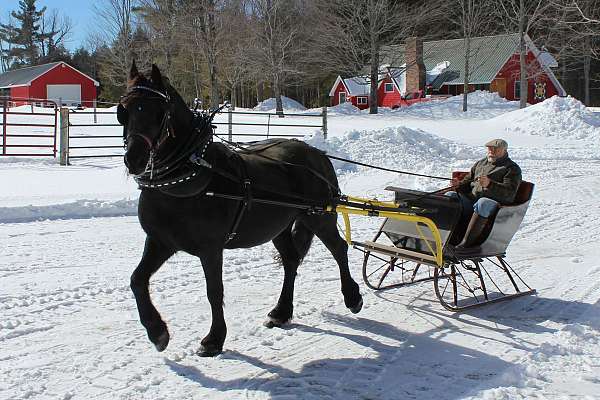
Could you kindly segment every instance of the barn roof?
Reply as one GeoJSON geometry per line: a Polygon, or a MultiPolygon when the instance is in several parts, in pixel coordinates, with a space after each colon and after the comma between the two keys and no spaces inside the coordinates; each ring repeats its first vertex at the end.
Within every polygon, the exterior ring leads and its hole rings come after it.
{"type": "Polygon", "coordinates": [[[328,96],[334,96],[336,89],[341,82],[346,89],[348,96],[363,96],[369,94],[370,85],[367,79],[363,77],[343,78],[340,76],[338,76],[328,96]]]}
{"type": "MultiPolygon", "coordinates": [[[[18,86],[27,86],[34,80],[59,65],[62,64],[68,65],[63,62],[54,62],[51,63],[28,67],[18,69],[6,72],[0,75],[0,89],[18,86]]],[[[81,74],[85,76],[94,82],[96,86],[98,86],[98,82],[69,65],[70,67],[81,74]]]]}
{"type": "MultiPolygon", "coordinates": [[[[498,35],[471,38],[470,76],[469,80],[471,84],[490,84],[513,54],[518,51],[519,41],[519,33],[498,35]]],[[[465,44],[464,39],[460,39],[431,41],[423,43],[423,59],[427,73],[427,84],[438,90],[442,85],[464,85],[464,64],[465,44]]],[[[525,39],[529,50],[533,52],[549,77],[562,95],[566,93],[550,69],[557,66],[557,62],[549,53],[539,50],[526,34],[525,39]]],[[[403,45],[387,46],[383,52],[388,62],[393,61],[394,66],[405,63],[403,45]]]]}
{"type": "MultiPolygon", "coordinates": [[[[475,84],[483,84],[491,82],[511,56],[515,53],[519,43],[519,34],[506,34],[493,36],[477,37],[471,39],[471,55],[470,60],[471,64],[469,82],[475,84]]],[[[449,85],[464,84],[464,70],[465,41],[462,39],[430,41],[423,43],[423,60],[427,71],[431,71],[444,62],[449,65],[429,82],[434,88],[438,88],[445,84],[449,85]]],[[[390,46],[387,51],[397,64],[405,64],[404,53],[404,46],[390,46]]]]}

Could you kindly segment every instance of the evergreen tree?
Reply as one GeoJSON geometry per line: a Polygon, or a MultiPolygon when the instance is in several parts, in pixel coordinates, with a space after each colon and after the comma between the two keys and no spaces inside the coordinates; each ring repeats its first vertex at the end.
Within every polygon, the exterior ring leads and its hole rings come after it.
{"type": "Polygon", "coordinates": [[[0,24],[2,31],[8,42],[12,43],[13,46],[8,53],[8,57],[12,58],[14,61],[11,66],[12,68],[24,65],[35,65],[39,57],[39,48],[38,44],[45,39],[45,35],[40,32],[40,27],[38,23],[42,17],[47,7],[37,10],[36,4],[36,0],[19,0],[19,11],[14,11],[10,14],[16,21],[15,25],[7,24],[0,24]]]}

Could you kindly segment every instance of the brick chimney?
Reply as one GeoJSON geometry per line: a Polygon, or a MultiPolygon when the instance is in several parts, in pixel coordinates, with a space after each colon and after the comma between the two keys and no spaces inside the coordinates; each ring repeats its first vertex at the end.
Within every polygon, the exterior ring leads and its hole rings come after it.
{"type": "Polygon", "coordinates": [[[415,37],[409,37],[405,43],[405,60],[407,69],[406,72],[406,89],[407,93],[415,92],[419,90],[424,90],[426,82],[426,71],[423,59],[423,40],[415,37]]]}

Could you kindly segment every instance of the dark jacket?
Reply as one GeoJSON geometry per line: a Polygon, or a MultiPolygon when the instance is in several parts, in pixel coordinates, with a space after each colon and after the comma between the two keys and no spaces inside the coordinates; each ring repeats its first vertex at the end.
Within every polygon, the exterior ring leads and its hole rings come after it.
{"type": "Polygon", "coordinates": [[[493,199],[504,205],[513,203],[518,188],[522,179],[520,167],[506,155],[505,157],[498,159],[494,162],[489,162],[487,157],[477,162],[471,169],[470,173],[465,176],[460,182],[457,189],[458,192],[467,194],[472,200],[476,200],[482,197],[493,199]],[[476,179],[481,176],[488,176],[491,180],[490,185],[484,189],[476,179]]]}

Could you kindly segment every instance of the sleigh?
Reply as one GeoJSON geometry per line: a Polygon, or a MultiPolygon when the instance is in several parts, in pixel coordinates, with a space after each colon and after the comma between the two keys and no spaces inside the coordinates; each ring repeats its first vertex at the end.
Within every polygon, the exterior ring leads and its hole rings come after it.
{"type": "MultiPolygon", "coordinates": [[[[348,198],[348,208],[337,208],[347,221],[347,214],[377,215],[386,217],[374,238],[370,241],[356,242],[349,237],[349,222],[346,223],[347,241],[364,253],[362,272],[364,281],[368,287],[374,290],[388,290],[433,280],[435,293],[443,307],[454,312],[535,293],[535,289],[529,286],[506,260],[506,252],[526,213],[535,187],[531,182],[522,181],[513,204],[500,206],[474,247],[459,252],[454,248],[464,232],[460,219],[460,205],[458,199],[438,194],[431,194],[392,186],[385,189],[394,192],[394,203],[373,202],[356,198],[348,198]],[[374,208],[390,208],[394,206],[403,206],[406,212],[394,212],[378,211],[374,208]]],[[[455,173],[454,177],[459,178],[462,173],[455,173]]]]}

